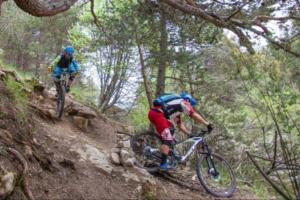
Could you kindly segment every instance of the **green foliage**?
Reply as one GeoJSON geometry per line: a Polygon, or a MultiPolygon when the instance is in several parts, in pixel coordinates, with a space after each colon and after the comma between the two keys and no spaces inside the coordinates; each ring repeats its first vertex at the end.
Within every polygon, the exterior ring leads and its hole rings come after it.
{"type": "Polygon", "coordinates": [[[97,93],[96,89],[90,86],[85,85],[87,86],[82,85],[84,86],[75,86],[71,88],[71,92],[70,93],[74,96],[76,100],[90,106],[96,107],[97,93]]]}
{"type": "MultiPolygon", "coordinates": [[[[81,31],[86,28],[82,26],[81,26],[78,24],[74,26],[69,31],[69,35],[68,33],[69,40],[75,48],[76,49],[80,50],[79,51],[87,47],[92,43],[92,39],[88,33],[85,33],[81,31]]],[[[81,53],[77,53],[76,59],[81,62],[85,62],[87,58],[81,53]]]]}
{"type": "Polygon", "coordinates": [[[269,199],[271,195],[269,191],[269,189],[270,188],[266,187],[266,183],[265,183],[262,181],[254,181],[252,188],[253,192],[255,193],[258,198],[265,199],[269,199]]]}
{"type": "Polygon", "coordinates": [[[0,31],[0,48],[4,51],[1,54],[1,58],[7,63],[9,63],[24,71],[29,71],[38,76],[47,75],[45,72],[51,59],[55,58],[61,51],[63,46],[69,43],[67,34],[69,29],[73,24],[77,18],[76,17],[78,12],[77,8],[72,9],[65,13],[49,18],[37,18],[23,12],[19,12],[19,8],[13,2],[9,1],[2,8],[2,15],[0,19],[0,26],[2,27],[0,31]]]}
{"type": "Polygon", "coordinates": [[[255,168],[254,166],[253,166],[249,163],[241,163],[241,165],[240,166],[236,168],[237,177],[238,185],[240,185],[242,190],[252,191],[258,197],[256,198],[266,199],[270,199],[271,196],[275,196],[276,195],[268,186],[268,185],[263,178],[255,168]]]}
{"type": "Polygon", "coordinates": [[[136,130],[142,129],[149,126],[148,114],[149,108],[148,102],[146,97],[144,96],[146,95],[141,95],[139,99],[137,104],[133,110],[130,116],[131,121],[132,125],[136,128],[136,130]]]}
{"type": "Polygon", "coordinates": [[[22,83],[17,82],[14,77],[8,76],[8,78],[6,82],[6,86],[7,88],[13,96],[14,97],[13,100],[18,110],[17,115],[18,119],[21,121],[25,121],[27,113],[27,107],[29,98],[27,93],[24,91],[24,87],[22,83]]]}
{"type": "Polygon", "coordinates": [[[15,72],[17,76],[23,80],[29,79],[33,77],[33,73],[29,71],[22,70],[16,67],[15,65],[11,64],[3,64],[3,63],[0,59],[0,67],[1,67],[6,70],[10,71],[15,72]]]}

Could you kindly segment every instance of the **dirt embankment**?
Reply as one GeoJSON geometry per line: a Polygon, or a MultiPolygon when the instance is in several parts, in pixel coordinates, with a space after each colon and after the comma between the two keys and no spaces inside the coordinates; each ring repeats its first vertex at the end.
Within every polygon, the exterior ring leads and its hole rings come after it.
{"type": "MultiPolygon", "coordinates": [[[[154,177],[146,172],[133,166],[120,164],[116,165],[112,164],[110,157],[111,149],[116,146],[119,136],[117,132],[130,132],[127,127],[105,117],[94,110],[75,101],[72,97],[68,96],[65,108],[65,116],[60,120],[56,119],[55,110],[54,92],[46,89],[41,85],[36,83],[32,88],[24,89],[29,98],[26,108],[26,117],[18,115],[19,111],[15,104],[14,95],[7,89],[6,82],[8,74],[4,72],[0,77],[0,162],[0,199],[7,197],[11,199],[126,199],[213,199],[199,187],[199,191],[192,190],[176,185],[158,177],[154,177]],[[19,156],[10,151],[9,148],[18,151],[19,156]],[[24,175],[24,167],[27,168],[24,175]]],[[[234,198],[240,198],[245,195],[238,192],[234,198]]]]}

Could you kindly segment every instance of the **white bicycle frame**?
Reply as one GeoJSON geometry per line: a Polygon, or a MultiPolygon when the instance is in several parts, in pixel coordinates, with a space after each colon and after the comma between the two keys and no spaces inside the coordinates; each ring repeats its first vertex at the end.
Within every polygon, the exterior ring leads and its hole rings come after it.
{"type": "MultiPolygon", "coordinates": [[[[198,144],[204,143],[203,142],[203,137],[199,136],[200,137],[193,137],[179,143],[175,145],[176,148],[176,145],[180,144],[189,143],[193,143],[193,144],[188,151],[184,156],[182,156],[181,160],[178,162],[185,162],[192,154],[195,150],[198,144]]],[[[152,148],[148,146],[149,150],[152,152],[160,152],[160,150],[155,148],[152,148]]]]}
{"type": "Polygon", "coordinates": [[[191,155],[195,150],[198,144],[202,143],[203,141],[203,137],[192,137],[194,138],[190,138],[178,144],[187,143],[193,143],[193,144],[185,155],[181,158],[180,162],[182,162],[186,161],[189,156],[191,156],[191,155]]]}

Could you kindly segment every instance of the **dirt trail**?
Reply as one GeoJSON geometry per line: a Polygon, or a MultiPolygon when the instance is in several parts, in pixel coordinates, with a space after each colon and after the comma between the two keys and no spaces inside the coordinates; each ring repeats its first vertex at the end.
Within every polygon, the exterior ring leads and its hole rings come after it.
{"type": "Polygon", "coordinates": [[[138,195],[137,184],[133,183],[126,183],[123,179],[112,172],[113,168],[106,157],[107,151],[102,147],[101,143],[86,136],[85,133],[73,127],[71,123],[65,120],[53,124],[43,120],[39,119],[40,130],[36,131],[35,139],[47,152],[51,160],[51,166],[50,170],[37,171],[33,170],[31,179],[33,192],[37,199],[121,199],[136,198],[138,195]]]}
{"type": "Polygon", "coordinates": [[[47,130],[47,136],[64,146],[71,152],[77,152],[80,157],[79,161],[83,162],[88,161],[92,163],[105,171],[111,173],[113,169],[110,163],[109,163],[106,155],[109,155],[109,149],[105,149],[105,145],[99,141],[91,138],[87,136],[87,134],[74,127],[70,122],[64,121],[63,121],[50,125],[44,122],[41,123],[43,127],[47,130]]]}
{"type": "MultiPolygon", "coordinates": [[[[135,168],[129,168],[113,165],[110,161],[109,157],[111,148],[115,146],[117,142],[117,131],[123,126],[102,116],[98,115],[94,118],[89,120],[88,127],[84,130],[77,127],[73,116],[64,116],[61,121],[56,119],[52,120],[35,116],[34,119],[37,128],[34,132],[34,140],[41,151],[45,151],[48,159],[48,163],[42,165],[43,170],[34,160],[30,163],[31,172],[29,178],[31,185],[30,187],[36,199],[137,199],[215,199],[207,194],[199,184],[199,191],[191,190],[172,183],[161,177],[154,177],[135,168]],[[148,177],[151,182],[150,186],[155,188],[148,188],[147,182],[142,182],[143,178],[148,177]],[[148,191],[156,191],[156,195],[149,197],[148,191]]],[[[51,114],[51,112],[44,112],[55,108],[55,101],[50,97],[42,98],[37,96],[31,101],[38,107],[47,109],[42,112],[51,114]]],[[[237,193],[232,197],[235,199],[242,199],[250,194],[237,193]]],[[[67,103],[67,107],[71,103],[67,103]]]]}
{"type": "MultiPolygon", "coordinates": [[[[72,123],[68,120],[64,120],[53,124],[39,119],[40,131],[36,138],[38,142],[42,144],[53,156],[53,160],[59,163],[64,163],[65,167],[61,173],[62,182],[56,182],[54,177],[49,174],[46,175],[47,182],[55,181],[55,185],[59,184],[57,188],[50,189],[46,194],[39,197],[56,198],[53,192],[57,191],[62,192],[60,198],[69,193],[71,189],[76,195],[75,199],[81,198],[86,199],[97,199],[101,198],[118,199],[135,199],[140,198],[141,189],[141,184],[135,180],[134,169],[124,169],[121,167],[113,166],[109,161],[107,157],[109,154],[109,149],[106,149],[109,144],[104,144],[103,141],[95,139],[96,137],[89,137],[88,134],[74,127],[72,123]],[[87,185],[90,185],[88,190],[91,196],[82,196],[84,191],[87,189],[87,185]],[[76,184],[72,182],[69,178],[73,179],[77,176],[76,184]],[[73,177],[67,176],[71,168],[73,177]],[[74,163],[74,167],[70,164],[66,163],[74,163]],[[60,190],[59,185],[64,186],[60,190]],[[114,193],[119,190],[119,194],[114,193]]],[[[210,197],[204,193],[194,192],[188,189],[183,188],[171,183],[162,178],[156,180],[159,190],[157,191],[161,199],[173,199],[177,198],[182,199],[202,199],[206,199],[210,197]]]]}
{"type": "MultiPolygon", "coordinates": [[[[45,146],[53,156],[54,161],[61,164],[59,171],[51,175],[48,173],[43,179],[47,184],[48,192],[38,197],[45,198],[60,198],[69,197],[71,191],[74,199],[97,199],[101,198],[118,199],[134,199],[141,198],[141,184],[135,180],[134,169],[127,169],[115,166],[110,163],[108,157],[110,149],[113,145],[103,142],[101,136],[93,135],[98,132],[102,133],[103,129],[94,131],[87,133],[75,128],[71,120],[65,119],[56,123],[52,123],[39,119],[40,129],[37,140],[45,146]],[[55,180],[56,173],[60,176],[61,180],[55,180]],[[49,185],[52,181],[55,183],[49,185]]],[[[209,195],[199,186],[199,191],[191,190],[172,183],[163,178],[156,177],[156,183],[159,189],[157,191],[159,199],[215,199],[209,195]]],[[[232,199],[245,199],[243,198],[253,199],[253,195],[241,192],[237,192],[232,199]]],[[[111,131],[113,127],[106,129],[111,131]]],[[[114,133],[110,132],[112,138],[114,133]]]]}

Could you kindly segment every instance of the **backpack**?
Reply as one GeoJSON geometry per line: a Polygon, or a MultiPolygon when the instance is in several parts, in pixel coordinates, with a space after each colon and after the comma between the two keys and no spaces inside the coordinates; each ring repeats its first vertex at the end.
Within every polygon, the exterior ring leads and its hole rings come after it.
{"type": "Polygon", "coordinates": [[[154,106],[163,106],[169,102],[176,99],[181,99],[181,97],[175,94],[167,93],[165,94],[164,94],[156,98],[153,103],[154,106]]]}
{"type": "Polygon", "coordinates": [[[163,110],[166,117],[167,118],[169,118],[170,114],[174,112],[172,110],[171,112],[168,108],[168,107],[167,103],[174,100],[179,99],[181,99],[181,97],[175,94],[169,93],[165,93],[167,94],[164,94],[158,97],[153,101],[153,105],[156,106],[161,106],[162,110],[163,110]]]}

